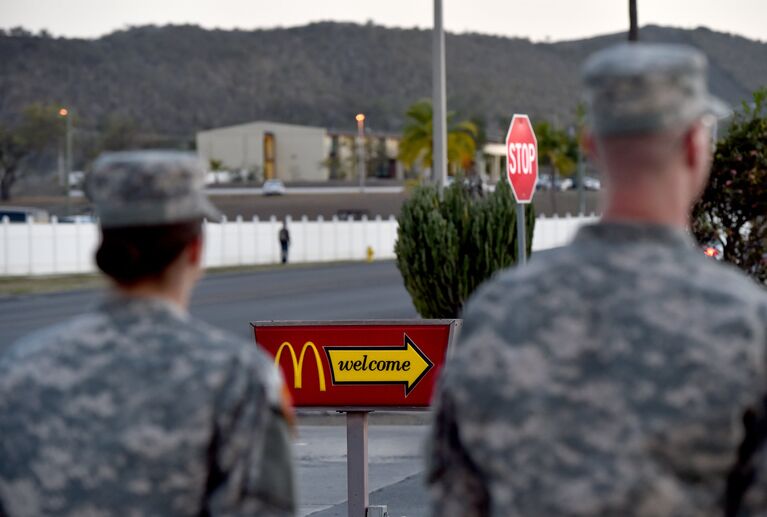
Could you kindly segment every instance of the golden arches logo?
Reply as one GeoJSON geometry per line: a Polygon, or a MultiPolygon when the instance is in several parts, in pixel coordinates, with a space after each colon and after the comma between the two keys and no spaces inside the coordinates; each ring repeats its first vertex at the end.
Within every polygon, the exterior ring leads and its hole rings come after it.
{"type": "Polygon", "coordinates": [[[294,373],[294,385],[295,389],[302,389],[302,379],[303,363],[307,349],[311,349],[315,358],[318,375],[320,391],[326,391],[326,386],[324,372],[318,350],[315,344],[310,341],[305,342],[298,357],[296,355],[294,348],[290,342],[285,341],[280,346],[275,357],[275,364],[279,367],[280,360],[283,349],[287,348],[290,354],[292,361],[294,373]]]}

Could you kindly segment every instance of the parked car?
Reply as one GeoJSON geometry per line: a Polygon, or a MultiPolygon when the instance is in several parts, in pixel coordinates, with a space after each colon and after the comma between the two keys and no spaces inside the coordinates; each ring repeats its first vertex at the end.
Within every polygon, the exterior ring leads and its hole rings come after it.
{"type": "MultiPolygon", "coordinates": [[[[468,190],[474,192],[486,193],[491,191],[490,186],[478,175],[463,177],[462,183],[463,187],[468,190]]],[[[446,178],[445,188],[450,188],[455,182],[456,177],[448,175],[446,178]]]]}
{"type": "Polygon", "coordinates": [[[536,186],[536,190],[550,190],[552,185],[552,179],[550,175],[546,174],[539,174],[538,180],[536,186]]]}
{"type": "Polygon", "coordinates": [[[29,207],[7,206],[0,206],[0,222],[6,218],[11,222],[26,222],[30,219],[36,222],[49,222],[49,215],[47,211],[41,209],[29,207]]]}
{"type": "Polygon", "coordinates": [[[285,184],[280,180],[275,179],[266,180],[263,184],[262,191],[263,195],[267,196],[276,195],[282,195],[286,194],[287,190],[285,184]]]}
{"type": "Polygon", "coordinates": [[[341,221],[361,220],[363,216],[370,218],[370,211],[366,209],[339,209],[336,213],[336,217],[341,221]]]}
{"type": "Polygon", "coordinates": [[[574,187],[574,183],[572,179],[570,178],[558,178],[557,181],[557,190],[562,191],[566,191],[571,189],[574,187]]]}
{"type": "Polygon", "coordinates": [[[723,247],[721,242],[717,241],[711,241],[707,246],[702,246],[703,252],[707,257],[710,257],[718,261],[723,261],[723,247]]]}
{"type": "MultiPolygon", "coordinates": [[[[585,190],[592,191],[597,191],[601,190],[601,181],[596,178],[588,176],[583,177],[583,185],[585,190]]],[[[578,189],[579,180],[576,175],[573,179],[573,188],[578,189]]]]}
{"type": "Polygon", "coordinates": [[[98,222],[96,218],[91,214],[78,214],[76,215],[70,215],[64,216],[58,219],[58,222],[63,223],[72,223],[70,224],[79,223],[85,224],[88,223],[94,223],[98,222]]]}

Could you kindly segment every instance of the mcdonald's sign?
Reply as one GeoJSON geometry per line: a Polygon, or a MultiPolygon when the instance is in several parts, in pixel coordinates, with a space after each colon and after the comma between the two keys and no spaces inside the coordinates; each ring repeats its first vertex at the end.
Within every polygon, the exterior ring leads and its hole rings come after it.
{"type": "Polygon", "coordinates": [[[272,321],[252,323],[256,343],[268,352],[282,371],[297,407],[352,409],[357,408],[425,408],[429,406],[439,372],[446,359],[448,348],[460,326],[460,320],[430,320],[396,321],[378,320],[374,321],[315,322],[272,321]]]}

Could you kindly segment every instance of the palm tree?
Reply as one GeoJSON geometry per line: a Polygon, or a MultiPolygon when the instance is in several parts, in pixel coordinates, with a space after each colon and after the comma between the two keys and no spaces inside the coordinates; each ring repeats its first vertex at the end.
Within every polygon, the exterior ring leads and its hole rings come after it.
{"type": "Polygon", "coordinates": [[[538,145],[538,155],[542,162],[550,166],[552,170],[551,201],[553,209],[556,213],[556,188],[558,173],[569,177],[576,171],[578,146],[575,136],[562,129],[556,128],[547,122],[543,121],[535,124],[535,133],[538,145]]]}
{"type": "MultiPolygon", "coordinates": [[[[431,168],[433,163],[432,112],[431,100],[425,99],[416,102],[407,110],[406,115],[407,120],[399,146],[399,159],[408,167],[418,164],[425,168],[431,168]]],[[[460,168],[464,169],[470,166],[476,151],[477,126],[469,121],[454,122],[455,113],[450,111],[447,115],[447,153],[449,169],[454,172],[460,168]]]]}
{"type": "Polygon", "coordinates": [[[637,5],[637,0],[629,0],[629,5],[630,27],[628,38],[629,41],[638,41],[639,37],[638,28],[637,5]]]}

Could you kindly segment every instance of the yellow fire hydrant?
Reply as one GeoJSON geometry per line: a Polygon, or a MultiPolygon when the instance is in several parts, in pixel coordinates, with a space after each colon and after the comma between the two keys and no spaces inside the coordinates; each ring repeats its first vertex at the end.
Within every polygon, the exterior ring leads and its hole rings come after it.
{"type": "Polygon", "coordinates": [[[374,251],[372,247],[370,246],[368,246],[366,251],[367,261],[367,262],[371,263],[374,259],[374,251]]]}

